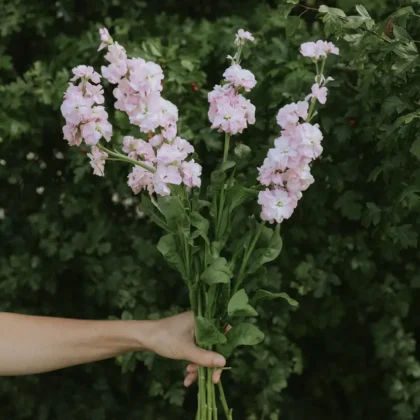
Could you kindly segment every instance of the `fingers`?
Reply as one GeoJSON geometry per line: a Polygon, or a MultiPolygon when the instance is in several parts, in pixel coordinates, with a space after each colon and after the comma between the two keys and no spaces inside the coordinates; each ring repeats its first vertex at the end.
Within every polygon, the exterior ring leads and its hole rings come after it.
{"type": "Polygon", "coordinates": [[[217,384],[219,381],[221,377],[222,371],[223,370],[215,370],[212,375],[212,380],[214,384],[217,384]]]}
{"type": "Polygon", "coordinates": [[[194,345],[189,348],[186,355],[186,359],[197,365],[205,367],[221,367],[225,366],[226,362],[225,358],[221,355],[215,352],[202,349],[194,345]]]}
{"type": "Polygon", "coordinates": [[[187,387],[188,387],[197,380],[198,374],[198,372],[192,372],[194,373],[189,373],[184,380],[184,386],[187,387]]]}
{"type": "MultiPolygon", "coordinates": [[[[188,387],[197,380],[198,376],[198,366],[194,364],[189,364],[186,369],[188,373],[184,381],[184,386],[188,387]]],[[[214,384],[217,384],[221,378],[222,370],[215,370],[212,374],[212,380],[214,384]]]]}

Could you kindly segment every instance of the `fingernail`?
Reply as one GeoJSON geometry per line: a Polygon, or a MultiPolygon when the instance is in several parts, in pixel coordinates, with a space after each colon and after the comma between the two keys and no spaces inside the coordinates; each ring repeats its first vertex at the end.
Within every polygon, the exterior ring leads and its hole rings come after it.
{"type": "Polygon", "coordinates": [[[213,360],[213,364],[214,366],[218,366],[223,367],[225,364],[226,363],[225,358],[219,355],[217,356],[215,356],[213,360]]]}

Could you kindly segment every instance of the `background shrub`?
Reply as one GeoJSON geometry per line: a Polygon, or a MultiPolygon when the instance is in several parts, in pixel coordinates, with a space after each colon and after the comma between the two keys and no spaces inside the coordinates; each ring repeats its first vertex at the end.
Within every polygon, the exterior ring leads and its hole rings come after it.
{"type": "MultiPolygon", "coordinates": [[[[83,63],[100,66],[103,57],[97,53],[97,29],[105,24],[130,53],[159,62],[165,70],[165,95],[180,108],[180,133],[195,144],[205,169],[213,165],[222,148],[222,137],[208,128],[206,93],[220,80],[236,29],[243,27],[254,33],[258,43],[246,52],[247,67],[256,74],[258,83],[250,98],[257,107],[257,123],[239,139],[253,148],[253,161],[242,175],[255,179],[256,169],[278,132],[274,117],[279,106],[305,96],[314,80],[310,63],[298,55],[298,46],[304,41],[328,37],[339,45],[342,57],[333,60],[328,71],[335,79],[319,121],[326,133],[323,158],[313,166],[316,183],[307,191],[292,219],[281,226],[285,246],[278,261],[269,268],[269,289],[283,289],[301,302],[297,311],[278,301],[259,308],[266,340],[254,349],[239,350],[230,362],[234,369],[224,379],[238,419],[385,419],[410,420],[418,417],[420,402],[420,367],[416,342],[420,333],[419,303],[420,269],[418,242],[420,199],[420,149],[418,100],[420,91],[420,60],[417,47],[420,36],[418,1],[364,1],[365,11],[353,0],[329,1],[329,6],[343,9],[351,18],[344,17],[337,9],[325,9],[317,17],[315,1],[229,1],[195,2],[190,0],[132,1],[111,0],[1,1],[0,28],[0,210],[0,283],[0,310],[81,318],[157,318],[184,310],[189,304],[185,289],[176,274],[166,267],[154,246],[160,233],[143,215],[139,200],[127,189],[125,168],[109,165],[109,176],[104,179],[91,176],[84,148],[69,148],[62,139],[59,107],[73,66],[83,63]]],[[[182,389],[183,364],[148,354],[130,354],[121,358],[46,374],[0,380],[0,404],[3,418],[18,420],[97,420],[118,418],[151,420],[193,418],[196,392],[182,389]]],[[[116,138],[136,133],[122,113],[110,111],[116,138]]],[[[249,288],[261,287],[261,279],[255,278],[249,288]]],[[[111,102],[112,94],[109,86],[105,89],[111,102]]]]}

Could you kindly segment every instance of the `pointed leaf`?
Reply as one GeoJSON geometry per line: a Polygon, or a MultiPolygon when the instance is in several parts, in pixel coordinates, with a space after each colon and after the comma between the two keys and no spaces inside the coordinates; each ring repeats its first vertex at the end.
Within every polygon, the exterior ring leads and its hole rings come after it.
{"type": "Polygon", "coordinates": [[[225,335],[217,329],[215,325],[207,319],[203,317],[197,316],[196,319],[196,333],[197,343],[201,346],[211,346],[217,344],[222,344],[227,342],[227,339],[225,335]]]}
{"type": "Polygon", "coordinates": [[[157,248],[161,253],[170,266],[179,272],[184,279],[187,280],[185,268],[182,256],[181,256],[178,251],[179,248],[177,244],[175,238],[172,234],[168,234],[161,237],[157,245],[157,248]]]}
{"type": "Polygon", "coordinates": [[[232,317],[239,316],[257,316],[258,314],[254,308],[248,304],[249,299],[244,289],[240,289],[230,300],[228,306],[228,315],[232,317]]]}
{"type": "Polygon", "coordinates": [[[258,301],[259,300],[266,299],[270,300],[280,298],[284,299],[292,306],[298,306],[298,302],[290,297],[287,293],[275,293],[260,289],[256,293],[252,299],[253,304],[257,303],[258,301]]]}
{"type": "Polygon", "coordinates": [[[233,276],[233,274],[225,258],[219,257],[214,260],[201,275],[201,280],[210,285],[218,283],[228,283],[233,276]]]}

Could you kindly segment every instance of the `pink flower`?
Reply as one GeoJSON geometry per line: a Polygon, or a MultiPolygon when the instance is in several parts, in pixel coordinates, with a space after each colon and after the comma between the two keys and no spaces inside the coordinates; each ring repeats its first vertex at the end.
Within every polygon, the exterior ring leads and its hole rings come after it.
{"type": "Polygon", "coordinates": [[[182,162],[181,169],[184,184],[189,187],[201,187],[201,179],[202,167],[198,164],[193,159],[190,161],[186,161],[182,162]]]}
{"type": "Polygon", "coordinates": [[[93,170],[94,175],[103,176],[104,176],[104,169],[105,161],[108,156],[108,154],[97,147],[93,146],[91,149],[91,153],[86,154],[90,159],[90,164],[94,171],[93,170]]]}
{"type": "Polygon", "coordinates": [[[277,122],[281,127],[286,129],[291,126],[295,126],[298,122],[300,117],[304,120],[307,118],[309,105],[307,101],[300,101],[297,103],[293,103],[286,105],[280,109],[277,115],[277,122]]]}
{"type": "Polygon", "coordinates": [[[129,81],[132,88],[136,91],[140,92],[147,93],[151,91],[161,91],[162,89],[161,81],[162,81],[164,77],[162,69],[158,64],[151,62],[147,62],[140,58],[136,58],[128,60],[128,68],[130,72],[129,81]]]}
{"type": "Polygon", "coordinates": [[[290,167],[296,167],[300,164],[301,158],[296,148],[297,146],[294,141],[293,137],[290,137],[286,135],[283,135],[275,140],[275,148],[269,150],[268,155],[267,155],[271,162],[275,162],[277,166],[283,170],[290,167]]]}
{"type": "Polygon", "coordinates": [[[318,124],[313,125],[309,123],[304,123],[297,127],[294,133],[296,135],[296,139],[300,140],[300,143],[298,147],[298,151],[302,156],[311,160],[318,158],[322,152],[323,148],[322,149],[321,143],[323,136],[319,128],[318,124]]]}
{"type": "MultiPolygon", "coordinates": [[[[147,189],[150,194],[154,193],[153,183],[153,174],[149,171],[139,166],[134,166],[131,172],[128,176],[128,182],[127,182],[129,186],[132,190],[134,194],[140,193],[143,189],[147,189]]],[[[149,166],[153,167],[153,162],[146,162],[149,166]]]]}
{"type": "Polygon", "coordinates": [[[174,166],[158,165],[156,172],[153,175],[153,186],[155,191],[158,195],[165,196],[169,195],[171,191],[168,184],[172,184],[179,185],[182,183],[182,178],[178,168],[174,166]]]}
{"type": "Polygon", "coordinates": [[[243,70],[239,64],[235,64],[231,66],[224,72],[223,77],[234,86],[238,88],[243,87],[248,93],[256,84],[255,76],[248,70],[244,69],[243,70]]]}
{"type": "Polygon", "coordinates": [[[259,193],[258,200],[258,204],[262,205],[261,219],[273,223],[275,222],[280,223],[285,219],[289,219],[297,205],[297,198],[295,194],[289,192],[285,189],[280,187],[272,190],[267,189],[259,193]]]}
{"type": "Polygon", "coordinates": [[[268,156],[264,161],[262,167],[258,168],[259,174],[258,179],[262,185],[267,186],[271,185],[271,184],[283,186],[282,175],[284,168],[280,166],[278,162],[273,160],[268,156]]]}
{"type": "Polygon", "coordinates": [[[327,54],[332,53],[330,54],[339,55],[339,50],[333,43],[320,40],[319,39],[316,43],[317,47],[324,51],[327,54]]]}
{"type": "Polygon", "coordinates": [[[112,134],[112,125],[107,121],[108,115],[105,110],[103,106],[97,106],[92,108],[92,112],[91,115],[87,121],[82,123],[80,127],[82,136],[87,144],[92,146],[97,144],[102,136],[106,141],[110,141],[112,134]]]}
{"type": "Polygon", "coordinates": [[[96,72],[94,70],[91,66],[80,65],[72,69],[74,76],[71,80],[71,81],[75,81],[79,79],[79,78],[85,81],[90,80],[94,83],[96,84],[100,83],[100,80],[101,76],[96,72]]]}
{"type": "Polygon", "coordinates": [[[97,104],[103,104],[104,102],[103,89],[101,85],[100,84],[96,85],[92,85],[92,84],[87,82],[85,85],[85,91],[86,89],[85,97],[90,98],[97,104]]]}
{"type": "Polygon", "coordinates": [[[235,42],[236,45],[241,46],[239,45],[244,45],[247,40],[252,41],[255,39],[250,32],[246,31],[242,30],[244,29],[239,29],[236,35],[235,42]]]}
{"type": "Polygon", "coordinates": [[[137,155],[141,157],[142,159],[146,161],[153,162],[155,161],[155,153],[152,145],[143,140],[139,139],[136,144],[136,151],[137,155]]]}
{"type": "Polygon", "coordinates": [[[208,96],[210,104],[210,108],[208,114],[212,127],[227,133],[234,134],[242,132],[247,126],[249,124],[255,123],[255,107],[240,94],[235,94],[235,90],[230,86],[225,87],[215,86],[214,91],[210,92],[208,96]]]}
{"type": "Polygon", "coordinates": [[[328,91],[326,87],[322,87],[317,83],[315,83],[312,87],[312,94],[309,95],[304,99],[308,100],[313,97],[317,99],[321,104],[325,104],[327,99],[327,93],[328,91]]]}
{"type": "Polygon", "coordinates": [[[187,158],[188,154],[192,153],[194,150],[193,146],[187,141],[179,137],[176,137],[172,144],[163,144],[157,152],[157,160],[159,164],[169,165],[174,163],[179,164],[187,158]]]}
{"type": "Polygon", "coordinates": [[[282,178],[283,184],[286,189],[290,192],[297,193],[304,191],[315,181],[310,171],[309,165],[305,165],[305,166],[297,168],[289,169],[283,173],[282,178]]]}
{"type": "Polygon", "coordinates": [[[68,141],[70,147],[71,146],[80,146],[80,145],[82,141],[82,137],[79,129],[77,125],[74,125],[70,123],[67,123],[63,128],[64,139],[68,141]]]}
{"type": "Polygon", "coordinates": [[[113,39],[111,37],[107,29],[108,28],[100,28],[99,31],[101,43],[98,49],[98,51],[99,51],[105,48],[109,45],[113,43],[113,39]]]}
{"type": "Polygon", "coordinates": [[[101,67],[102,76],[110,82],[114,84],[118,83],[121,78],[126,75],[128,70],[127,65],[127,56],[124,48],[116,42],[108,46],[108,51],[106,55],[105,54],[105,59],[110,62],[110,65],[106,67],[104,66],[101,67]]]}
{"type": "Polygon", "coordinates": [[[163,136],[160,134],[158,134],[154,136],[149,140],[149,144],[156,148],[160,146],[162,144],[163,140],[163,136]]]}
{"type": "Polygon", "coordinates": [[[77,126],[81,121],[89,119],[91,115],[92,111],[92,106],[94,102],[92,98],[84,96],[82,91],[81,86],[75,86],[70,84],[64,96],[65,98],[60,108],[63,115],[67,122],[77,126]]]}
{"type": "Polygon", "coordinates": [[[339,49],[333,44],[329,42],[318,40],[316,43],[312,42],[302,43],[300,51],[303,56],[313,58],[317,60],[320,58],[326,58],[329,53],[339,55],[339,49]]]}

